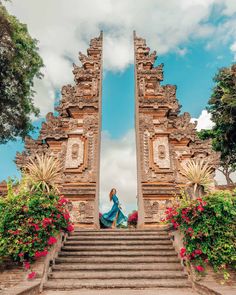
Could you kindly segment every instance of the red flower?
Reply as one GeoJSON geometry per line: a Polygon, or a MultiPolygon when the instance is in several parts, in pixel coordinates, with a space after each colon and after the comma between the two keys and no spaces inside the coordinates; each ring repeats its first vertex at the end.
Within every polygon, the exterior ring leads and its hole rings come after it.
{"type": "Polygon", "coordinates": [[[31,280],[35,278],[36,276],[36,272],[32,272],[28,274],[28,279],[31,280]]]}
{"type": "Polygon", "coordinates": [[[57,214],[57,218],[60,219],[61,215],[59,214],[57,214]]]}
{"type": "Polygon", "coordinates": [[[48,241],[48,245],[52,245],[56,243],[57,241],[58,240],[54,237],[52,236],[50,237],[49,237],[48,241]]]}
{"type": "Polygon", "coordinates": [[[200,249],[196,249],[195,252],[195,254],[200,255],[202,254],[202,250],[200,249]]]}
{"type": "Polygon", "coordinates": [[[203,201],[202,198],[197,198],[197,201],[202,202],[203,201]]]}
{"type": "Polygon", "coordinates": [[[68,202],[69,201],[65,198],[61,198],[58,202],[59,202],[59,206],[60,204],[61,206],[67,204],[68,202]]]}
{"type": "Polygon", "coordinates": [[[52,223],[52,219],[50,218],[44,218],[43,221],[43,226],[44,228],[51,224],[52,223]]]}
{"type": "Polygon", "coordinates": [[[200,206],[197,206],[197,210],[200,212],[204,211],[204,209],[202,205],[198,205],[200,206]]]}
{"type": "Polygon", "coordinates": [[[184,258],[186,255],[186,248],[181,248],[180,253],[181,258],[184,258]]]}
{"type": "Polygon", "coordinates": [[[137,223],[138,217],[138,212],[136,211],[134,212],[129,216],[128,221],[130,223],[134,222],[137,223]]]}
{"type": "Polygon", "coordinates": [[[63,213],[63,217],[67,220],[69,220],[70,216],[70,214],[69,213],[65,213],[64,215],[63,213]]]}
{"type": "Polygon", "coordinates": [[[30,269],[30,263],[27,261],[25,261],[24,264],[25,269],[30,269]]]}
{"type": "Polygon", "coordinates": [[[200,265],[196,266],[195,265],[196,270],[200,272],[203,272],[204,271],[204,267],[200,265]]]}
{"type": "Polygon", "coordinates": [[[33,222],[32,226],[36,229],[34,230],[39,231],[40,229],[38,225],[39,224],[34,224],[33,222]]]}
{"type": "Polygon", "coordinates": [[[36,251],[35,253],[35,257],[36,259],[42,257],[46,256],[48,253],[49,252],[45,249],[46,250],[39,252],[41,251],[36,251]]]}
{"type": "Polygon", "coordinates": [[[74,231],[74,228],[72,224],[69,224],[67,227],[67,231],[71,232],[74,231]]]}
{"type": "Polygon", "coordinates": [[[23,257],[24,255],[24,253],[22,252],[18,254],[19,257],[23,257]]]}

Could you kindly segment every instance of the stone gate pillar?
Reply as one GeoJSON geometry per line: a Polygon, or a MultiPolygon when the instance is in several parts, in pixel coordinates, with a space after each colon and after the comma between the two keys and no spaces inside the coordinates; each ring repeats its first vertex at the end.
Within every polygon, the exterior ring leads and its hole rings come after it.
{"type": "Polygon", "coordinates": [[[16,155],[16,162],[19,167],[23,168],[29,157],[33,157],[37,154],[46,154],[54,157],[60,159],[63,168],[58,183],[61,193],[70,200],[72,218],[75,224],[80,227],[99,228],[99,175],[101,126],[101,106],[102,84],[102,42],[103,38],[101,33],[99,37],[92,39],[86,55],[80,52],[79,57],[81,62],[81,66],[74,65],[73,71],[75,84],[63,86],[61,92],[62,96],[59,105],[56,109],[58,115],[50,113],[46,116],[46,120],[42,125],[38,139],[34,140],[30,138],[26,138],[25,145],[25,151],[16,155]]]}
{"type": "Polygon", "coordinates": [[[176,86],[172,85],[160,85],[163,78],[163,64],[155,66],[155,62],[157,57],[155,51],[151,53],[149,48],[146,44],[145,39],[137,37],[134,31],[135,82],[135,92],[136,114],[135,123],[136,135],[138,191],[138,208],[139,216],[138,227],[149,227],[160,226],[166,208],[170,203],[172,198],[180,193],[180,189],[186,186],[187,180],[181,173],[181,165],[191,158],[202,158],[209,161],[212,166],[212,178],[214,175],[214,171],[217,166],[219,155],[212,151],[211,142],[199,140],[196,133],[196,123],[192,123],[189,113],[184,113],[179,115],[181,106],[180,106],[176,97],[176,86]]]}

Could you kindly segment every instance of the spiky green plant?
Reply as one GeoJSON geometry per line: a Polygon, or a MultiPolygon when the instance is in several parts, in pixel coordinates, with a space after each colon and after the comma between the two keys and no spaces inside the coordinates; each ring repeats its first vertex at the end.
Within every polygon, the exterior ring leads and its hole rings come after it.
{"type": "Polygon", "coordinates": [[[37,153],[35,158],[30,158],[28,163],[26,165],[24,171],[25,176],[32,190],[37,189],[41,189],[44,191],[49,192],[52,190],[58,190],[58,188],[56,184],[59,178],[62,167],[61,162],[57,159],[56,158],[45,155],[39,155],[37,153]]]}
{"type": "Polygon", "coordinates": [[[203,187],[205,192],[206,191],[210,189],[209,188],[213,185],[212,172],[211,165],[210,167],[209,162],[207,162],[203,159],[191,159],[183,165],[181,169],[181,174],[185,176],[187,178],[189,186],[193,187],[193,193],[195,194],[197,190],[203,187]]]}

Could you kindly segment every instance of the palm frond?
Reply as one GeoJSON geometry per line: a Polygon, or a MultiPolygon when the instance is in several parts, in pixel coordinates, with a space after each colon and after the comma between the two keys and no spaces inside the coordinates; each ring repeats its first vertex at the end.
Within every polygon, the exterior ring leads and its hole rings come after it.
{"type": "Polygon", "coordinates": [[[212,175],[212,171],[210,166],[208,162],[207,162],[202,159],[191,159],[183,165],[181,169],[181,174],[185,176],[188,180],[190,185],[192,185],[194,189],[194,194],[199,186],[204,186],[204,189],[208,189],[213,183],[212,175]]]}
{"type": "Polygon", "coordinates": [[[28,163],[27,163],[25,167],[24,172],[27,178],[33,183],[35,188],[39,188],[39,187],[48,192],[53,188],[56,188],[56,182],[58,181],[60,174],[62,168],[61,163],[58,159],[45,155],[40,155],[36,154],[35,158],[30,158],[28,163]]]}

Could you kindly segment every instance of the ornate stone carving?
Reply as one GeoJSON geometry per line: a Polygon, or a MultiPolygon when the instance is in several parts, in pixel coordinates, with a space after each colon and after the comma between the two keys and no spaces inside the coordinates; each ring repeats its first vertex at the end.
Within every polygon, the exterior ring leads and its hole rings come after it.
{"type": "Polygon", "coordinates": [[[179,114],[181,107],[176,97],[176,85],[161,85],[160,82],[163,78],[163,64],[158,67],[154,67],[154,62],[156,58],[156,53],[149,54],[150,50],[147,46],[145,39],[137,37],[134,33],[135,64],[136,72],[136,102],[138,114],[136,114],[136,124],[137,128],[136,132],[137,142],[140,145],[137,147],[138,159],[138,196],[144,200],[138,203],[144,205],[138,210],[144,210],[144,218],[139,218],[139,225],[144,226],[151,223],[158,224],[165,209],[169,201],[174,195],[179,193],[179,187],[186,185],[186,179],[180,172],[180,165],[191,158],[198,158],[203,157],[214,162],[213,171],[217,165],[217,157],[216,153],[212,151],[211,145],[198,140],[196,133],[196,123],[190,122],[191,118],[189,113],[179,114]]]}
{"type": "Polygon", "coordinates": [[[81,66],[74,65],[73,71],[74,75],[75,85],[67,85],[62,87],[61,93],[62,97],[58,107],[55,109],[59,112],[59,116],[55,116],[50,112],[46,117],[46,121],[42,125],[39,138],[35,140],[26,137],[25,146],[25,151],[16,155],[16,162],[19,168],[23,168],[28,161],[29,157],[33,157],[37,154],[46,154],[60,159],[63,168],[61,172],[60,181],[60,190],[66,197],[70,199],[74,208],[73,212],[74,220],[78,225],[85,224],[92,226],[98,225],[98,220],[94,220],[95,210],[98,211],[95,207],[95,198],[98,198],[99,166],[100,126],[100,94],[102,74],[101,70],[102,44],[102,34],[98,37],[91,40],[87,55],[80,53],[81,66]]]}
{"type": "Polygon", "coordinates": [[[67,151],[66,155],[65,168],[77,168],[83,163],[84,157],[84,141],[82,141],[80,137],[76,137],[78,138],[69,138],[67,142],[67,151]]]}
{"type": "Polygon", "coordinates": [[[153,160],[156,165],[160,168],[165,168],[169,169],[170,167],[169,145],[168,138],[168,137],[158,137],[153,140],[153,160]]]}
{"type": "Polygon", "coordinates": [[[185,112],[183,114],[175,118],[175,120],[173,122],[173,127],[177,128],[178,129],[187,130],[187,132],[191,130],[191,131],[195,129],[197,124],[197,122],[193,123],[189,122],[191,121],[191,117],[189,113],[185,112]]]}
{"type": "Polygon", "coordinates": [[[63,128],[63,122],[62,118],[58,117],[55,117],[52,112],[51,112],[47,114],[46,118],[46,122],[42,123],[42,125],[39,138],[43,140],[43,139],[50,138],[60,139],[61,138],[67,138],[67,134],[66,134],[64,129],[63,128]]]}

